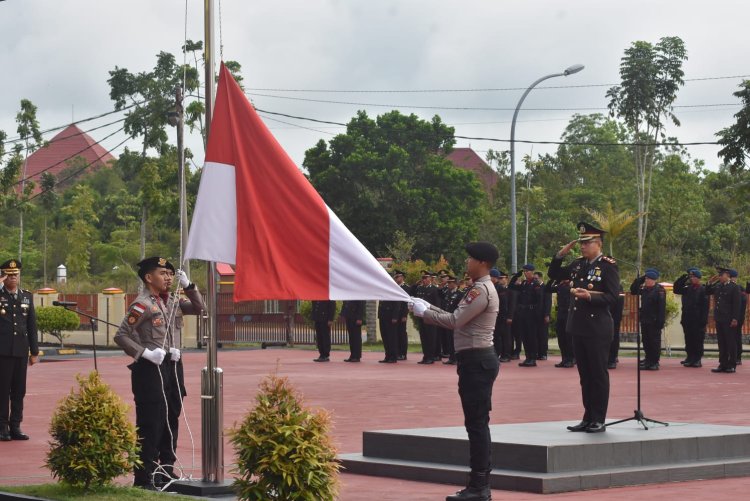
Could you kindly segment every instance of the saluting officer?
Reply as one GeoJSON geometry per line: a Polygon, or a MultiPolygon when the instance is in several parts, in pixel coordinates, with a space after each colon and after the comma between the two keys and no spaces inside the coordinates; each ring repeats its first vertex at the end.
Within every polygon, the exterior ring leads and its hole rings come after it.
{"type": "Polygon", "coordinates": [[[466,261],[468,272],[474,281],[474,285],[464,296],[455,312],[450,313],[417,298],[413,298],[413,313],[427,323],[442,326],[454,330],[454,342],[457,361],[458,389],[461,400],[469,442],[470,463],[471,471],[467,488],[454,495],[446,497],[446,501],[487,501],[491,499],[489,476],[491,469],[491,439],[489,427],[489,413],[491,409],[492,388],[499,370],[499,362],[493,346],[493,334],[499,307],[498,296],[489,276],[489,271],[498,258],[498,252],[494,245],[484,242],[475,242],[465,245],[469,256],[466,261]]]}
{"type": "Polygon", "coordinates": [[[21,264],[19,260],[11,259],[1,264],[0,284],[3,284],[0,294],[0,441],[21,440],[28,440],[29,436],[21,430],[20,425],[23,419],[24,398],[26,391],[27,367],[36,363],[38,359],[37,325],[32,292],[18,288],[20,277],[21,264]]]}
{"type": "Polygon", "coordinates": [[[182,299],[169,293],[175,276],[175,267],[163,257],[150,257],[138,262],[138,275],[145,285],[144,289],[130,306],[114,338],[115,343],[135,360],[128,367],[131,371],[131,385],[136,406],[136,422],[139,442],[141,447],[140,457],[142,464],[134,469],[134,486],[149,489],[159,488],[164,481],[181,477],[173,472],[182,399],[186,394],[180,346],[181,342],[180,333],[183,323],[183,314],[198,314],[205,308],[201,294],[181,269],[176,274],[180,285],[188,299],[182,299]],[[162,469],[157,471],[158,464],[162,469]]]}
{"type": "Polygon", "coordinates": [[[717,333],[717,339],[719,347],[719,367],[710,370],[715,373],[734,373],[736,369],[737,347],[735,330],[739,322],[741,302],[739,286],[731,281],[729,268],[717,267],[718,274],[710,278],[706,288],[706,295],[714,295],[714,317],[717,333]]]}
{"type": "Polygon", "coordinates": [[[595,433],[606,431],[605,421],[609,396],[609,377],[607,369],[608,352],[613,335],[612,309],[616,307],[619,290],[619,274],[615,259],[601,253],[604,231],[582,221],[578,224],[579,238],[568,243],[555,255],[547,272],[551,279],[562,281],[567,279],[571,280],[571,302],[567,323],[567,330],[572,335],[574,352],[580,380],[584,410],[583,418],[579,424],[567,427],[570,431],[595,433]],[[578,242],[581,247],[582,256],[566,266],[562,265],[563,259],[578,242]]]}
{"type": "Polygon", "coordinates": [[[659,370],[659,365],[661,349],[661,333],[665,323],[666,311],[666,291],[657,281],[660,273],[654,268],[650,268],[645,271],[644,275],[635,279],[630,287],[630,293],[635,296],[640,295],[639,323],[640,324],[645,355],[644,360],[640,362],[641,368],[645,370],[659,370]]]}
{"type": "Polygon", "coordinates": [[[519,329],[525,352],[526,359],[518,365],[525,367],[535,367],[539,352],[538,337],[539,324],[541,320],[539,312],[543,305],[543,286],[534,274],[535,266],[530,263],[523,265],[522,270],[513,275],[509,284],[509,288],[517,292],[516,299],[516,310],[513,320],[515,326],[519,329]],[[525,278],[519,282],[522,273],[525,278]]]}
{"type": "Polygon", "coordinates": [[[705,288],[701,283],[702,273],[698,268],[692,267],[674,282],[673,289],[674,293],[681,296],[682,310],[680,321],[683,329],[685,342],[686,358],[680,363],[686,367],[699,368],[703,366],[701,361],[704,351],[705,332],[708,318],[709,303],[705,288]]]}

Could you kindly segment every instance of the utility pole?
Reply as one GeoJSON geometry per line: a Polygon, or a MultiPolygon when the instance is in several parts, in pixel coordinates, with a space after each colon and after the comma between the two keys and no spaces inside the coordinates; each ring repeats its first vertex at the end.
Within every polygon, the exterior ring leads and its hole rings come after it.
{"type": "MultiPolygon", "coordinates": [[[[175,109],[177,116],[176,128],[178,155],[179,197],[180,209],[180,258],[184,259],[186,243],[188,239],[187,206],[186,189],[185,157],[184,150],[184,109],[182,89],[179,85],[175,91],[175,109]]],[[[189,277],[190,275],[189,260],[180,263],[180,265],[189,277]]]]}

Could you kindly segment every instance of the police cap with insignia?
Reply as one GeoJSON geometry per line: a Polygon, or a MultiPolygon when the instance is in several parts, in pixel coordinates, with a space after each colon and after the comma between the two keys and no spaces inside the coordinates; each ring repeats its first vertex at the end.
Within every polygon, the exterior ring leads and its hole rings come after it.
{"type": "Polygon", "coordinates": [[[649,268],[645,271],[644,276],[647,278],[655,280],[658,279],[660,274],[658,270],[654,268],[649,268]]]}
{"type": "Polygon", "coordinates": [[[702,274],[700,270],[698,268],[694,267],[687,269],[687,273],[690,275],[694,275],[697,278],[702,278],[702,274]]]}
{"type": "Polygon", "coordinates": [[[7,275],[16,275],[20,273],[21,267],[21,261],[16,259],[10,259],[1,264],[0,265],[0,269],[7,275]]]}
{"type": "Polygon", "coordinates": [[[491,269],[490,270],[490,276],[494,278],[500,278],[501,276],[499,269],[493,268],[491,269]]]}
{"type": "Polygon", "coordinates": [[[404,276],[404,272],[400,270],[394,270],[393,276],[394,278],[398,276],[404,276]]]}
{"type": "Polygon", "coordinates": [[[170,271],[175,272],[174,266],[166,259],[162,257],[155,256],[144,259],[137,264],[138,268],[138,276],[143,280],[145,279],[145,275],[154,270],[158,268],[162,268],[172,270],[170,271]]]}
{"type": "Polygon", "coordinates": [[[578,242],[588,241],[594,238],[599,238],[603,239],[605,231],[589,223],[583,222],[579,222],[577,226],[579,231],[579,235],[578,242]]]}
{"type": "Polygon", "coordinates": [[[531,263],[527,263],[522,266],[522,270],[533,271],[535,270],[535,266],[531,263]]]}
{"type": "Polygon", "coordinates": [[[456,277],[451,275],[448,275],[448,282],[456,282],[456,277]]]}
{"type": "Polygon", "coordinates": [[[505,271],[501,270],[499,270],[499,277],[502,278],[507,278],[508,276],[508,275],[505,271]]]}
{"type": "Polygon", "coordinates": [[[499,256],[499,253],[496,247],[492,244],[488,242],[471,242],[465,245],[465,249],[468,255],[473,258],[480,261],[486,262],[492,265],[496,262],[499,256]]]}
{"type": "Polygon", "coordinates": [[[721,266],[717,266],[716,268],[719,274],[727,273],[728,275],[730,272],[730,268],[725,267],[721,266]]]}

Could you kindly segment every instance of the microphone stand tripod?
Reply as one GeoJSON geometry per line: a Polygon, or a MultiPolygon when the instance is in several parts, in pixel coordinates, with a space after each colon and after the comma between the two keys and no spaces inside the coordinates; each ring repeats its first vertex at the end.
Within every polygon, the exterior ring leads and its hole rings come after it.
{"type": "MultiPolygon", "coordinates": [[[[637,316],[636,327],[637,363],[637,381],[636,385],[637,393],[637,406],[632,417],[604,424],[607,428],[611,426],[631,421],[637,421],[646,430],[648,430],[647,422],[669,426],[669,423],[655,420],[644,416],[641,407],[641,336],[640,319],[641,295],[637,294],[637,305],[636,312],[637,316]]],[[[618,259],[618,263],[622,263],[630,266],[634,268],[636,272],[636,277],[640,277],[640,269],[636,264],[623,261],[618,259]]]]}
{"type": "Polygon", "coordinates": [[[55,305],[53,301],[53,305],[60,306],[69,311],[72,311],[87,318],[91,320],[91,324],[92,342],[94,362],[95,370],[98,371],[97,360],[96,343],[95,339],[96,323],[99,322],[118,328],[120,326],[98,318],[69,305],[62,305],[64,304],[55,305]]]}

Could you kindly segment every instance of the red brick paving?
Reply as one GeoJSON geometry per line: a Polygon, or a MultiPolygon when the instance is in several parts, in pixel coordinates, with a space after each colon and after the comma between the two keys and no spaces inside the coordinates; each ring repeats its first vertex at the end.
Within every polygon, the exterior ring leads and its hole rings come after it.
{"type": "MultiPolygon", "coordinates": [[[[306,350],[271,349],[250,351],[219,351],[219,364],[224,370],[225,427],[229,427],[240,418],[252,404],[258,382],[278,365],[280,374],[287,376],[304,395],[308,405],[327,408],[334,416],[334,437],[342,453],[360,452],[362,430],[416,427],[459,426],[463,422],[456,390],[455,368],[442,365],[424,366],[415,364],[419,357],[393,365],[379,364],[380,353],[365,353],[362,364],[343,363],[349,352],[333,351],[332,362],[326,364],[312,363],[316,352],[306,350]]],[[[716,365],[714,361],[705,361],[703,369],[687,369],[680,366],[677,359],[662,359],[662,371],[642,373],[643,385],[642,407],[646,416],[659,420],[748,425],[750,406],[750,365],[734,374],[713,374],[708,370],[716,365]]],[[[94,367],[91,358],[41,363],[29,371],[24,430],[32,436],[30,441],[0,443],[0,485],[50,482],[49,472],[43,466],[47,447],[49,418],[56,404],[75,384],[75,373],[86,373],[94,367]]],[[[504,363],[494,389],[492,423],[508,423],[577,419],[582,414],[576,369],[559,369],[552,366],[560,359],[553,357],[535,369],[504,363]]],[[[554,498],[631,500],[635,497],[665,497],[669,499],[704,499],[710,496],[746,499],[750,477],[642,486],[550,495],[554,498]]],[[[340,500],[437,500],[455,490],[454,486],[413,482],[343,473],[340,500]]],[[[199,406],[200,370],[205,364],[205,352],[185,353],[187,389],[186,410],[196,443],[194,477],[200,477],[200,410],[199,406]]],[[[611,371],[612,386],[609,419],[631,417],[635,406],[635,360],[625,358],[617,370],[611,371]]],[[[103,378],[127,403],[132,403],[126,356],[99,357],[99,369],[103,378]]],[[[178,450],[182,462],[189,469],[192,463],[189,436],[183,421],[178,450]]],[[[493,490],[494,500],[538,499],[541,495],[493,490]]],[[[225,464],[233,463],[233,450],[225,444],[225,464]]]]}

